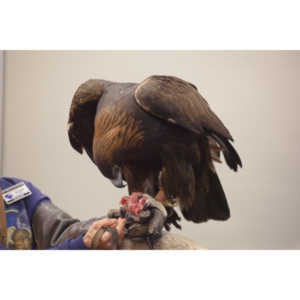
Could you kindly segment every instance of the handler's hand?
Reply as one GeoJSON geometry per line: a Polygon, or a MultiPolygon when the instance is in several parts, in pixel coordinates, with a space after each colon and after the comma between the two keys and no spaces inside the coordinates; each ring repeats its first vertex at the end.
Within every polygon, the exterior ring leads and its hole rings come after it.
{"type": "MultiPolygon", "coordinates": [[[[95,235],[98,231],[100,229],[103,227],[111,227],[115,228],[118,234],[118,243],[120,244],[121,240],[123,239],[125,227],[126,219],[110,219],[106,218],[95,222],[92,224],[83,238],[84,243],[87,247],[88,248],[92,248],[92,241],[95,235]]],[[[116,249],[116,245],[113,244],[111,238],[111,233],[106,231],[98,241],[97,249],[102,249],[109,250],[116,249]]]]}

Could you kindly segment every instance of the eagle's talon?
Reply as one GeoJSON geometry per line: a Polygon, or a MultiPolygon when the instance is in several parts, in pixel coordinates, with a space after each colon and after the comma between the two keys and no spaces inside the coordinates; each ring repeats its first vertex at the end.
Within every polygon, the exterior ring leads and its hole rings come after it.
{"type": "Polygon", "coordinates": [[[164,223],[166,224],[164,225],[166,230],[169,231],[170,231],[170,225],[168,223],[164,223]]]}
{"type": "Polygon", "coordinates": [[[182,229],[181,225],[176,222],[178,221],[174,221],[173,224],[177,229],[181,230],[182,229]]]}
{"type": "Polygon", "coordinates": [[[146,239],[147,244],[149,248],[149,249],[153,249],[154,248],[152,242],[151,238],[149,237],[151,236],[147,236],[146,239]]]}
{"type": "Polygon", "coordinates": [[[178,215],[176,211],[173,207],[166,207],[166,208],[168,215],[166,221],[164,225],[167,231],[171,230],[170,229],[170,224],[173,224],[176,228],[181,230],[182,226],[178,223],[181,219],[178,215]]]}

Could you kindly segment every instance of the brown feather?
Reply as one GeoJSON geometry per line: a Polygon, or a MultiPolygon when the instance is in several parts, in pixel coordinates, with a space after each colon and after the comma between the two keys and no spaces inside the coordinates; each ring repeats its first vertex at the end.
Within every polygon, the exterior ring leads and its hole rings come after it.
{"type": "Polygon", "coordinates": [[[117,107],[113,106],[113,107],[101,110],[98,114],[95,121],[95,131],[93,151],[94,153],[94,161],[98,164],[104,163],[106,165],[111,165],[119,162],[121,156],[128,151],[140,148],[143,142],[143,132],[139,128],[139,122],[129,115],[124,112],[120,111],[117,107]]]}
{"type": "Polygon", "coordinates": [[[200,95],[198,91],[187,82],[178,78],[169,76],[151,76],[140,84],[135,91],[136,100],[139,105],[150,113],[158,117],[168,121],[170,119],[177,124],[198,134],[202,134],[205,129],[213,131],[231,140],[232,140],[232,137],[228,130],[210,108],[205,99],[200,95]]]}

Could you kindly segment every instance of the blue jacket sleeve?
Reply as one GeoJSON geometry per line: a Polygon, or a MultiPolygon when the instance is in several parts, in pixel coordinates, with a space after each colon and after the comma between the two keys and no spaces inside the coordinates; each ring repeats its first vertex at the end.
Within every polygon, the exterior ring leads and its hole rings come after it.
{"type": "Polygon", "coordinates": [[[10,249],[6,248],[1,244],[0,245],[0,250],[8,250],[10,249]]]}
{"type": "Polygon", "coordinates": [[[51,248],[48,249],[50,250],[86,250],[88,249],[85,244],[84,245],[83,238],[84,234],[81,234],[80,236],[74,239],[69,238],[64,241],[55,247],[51,248]]]}

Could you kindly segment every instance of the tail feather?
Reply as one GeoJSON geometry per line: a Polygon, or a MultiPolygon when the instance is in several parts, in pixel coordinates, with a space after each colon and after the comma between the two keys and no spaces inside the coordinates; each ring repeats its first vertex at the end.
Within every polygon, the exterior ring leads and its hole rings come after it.
{"type": "Polygon", "coordinates": [[[202,175],[202,179],[198,178],[197,179],[195,198],[192,206],[188,208],[183,208],[182,211],[184,217],[188,220],[192,221],[196,223],[204,222],[210,219],[219,220],[227,220],[230,216],[230,211],[228,203],[223,189],[217,174],[213,172],[208,168],[206,172],[206,178],[205,182],[202,175]],[[204,186],[206,186],[206,192],[202,191],[204,186]]]}

